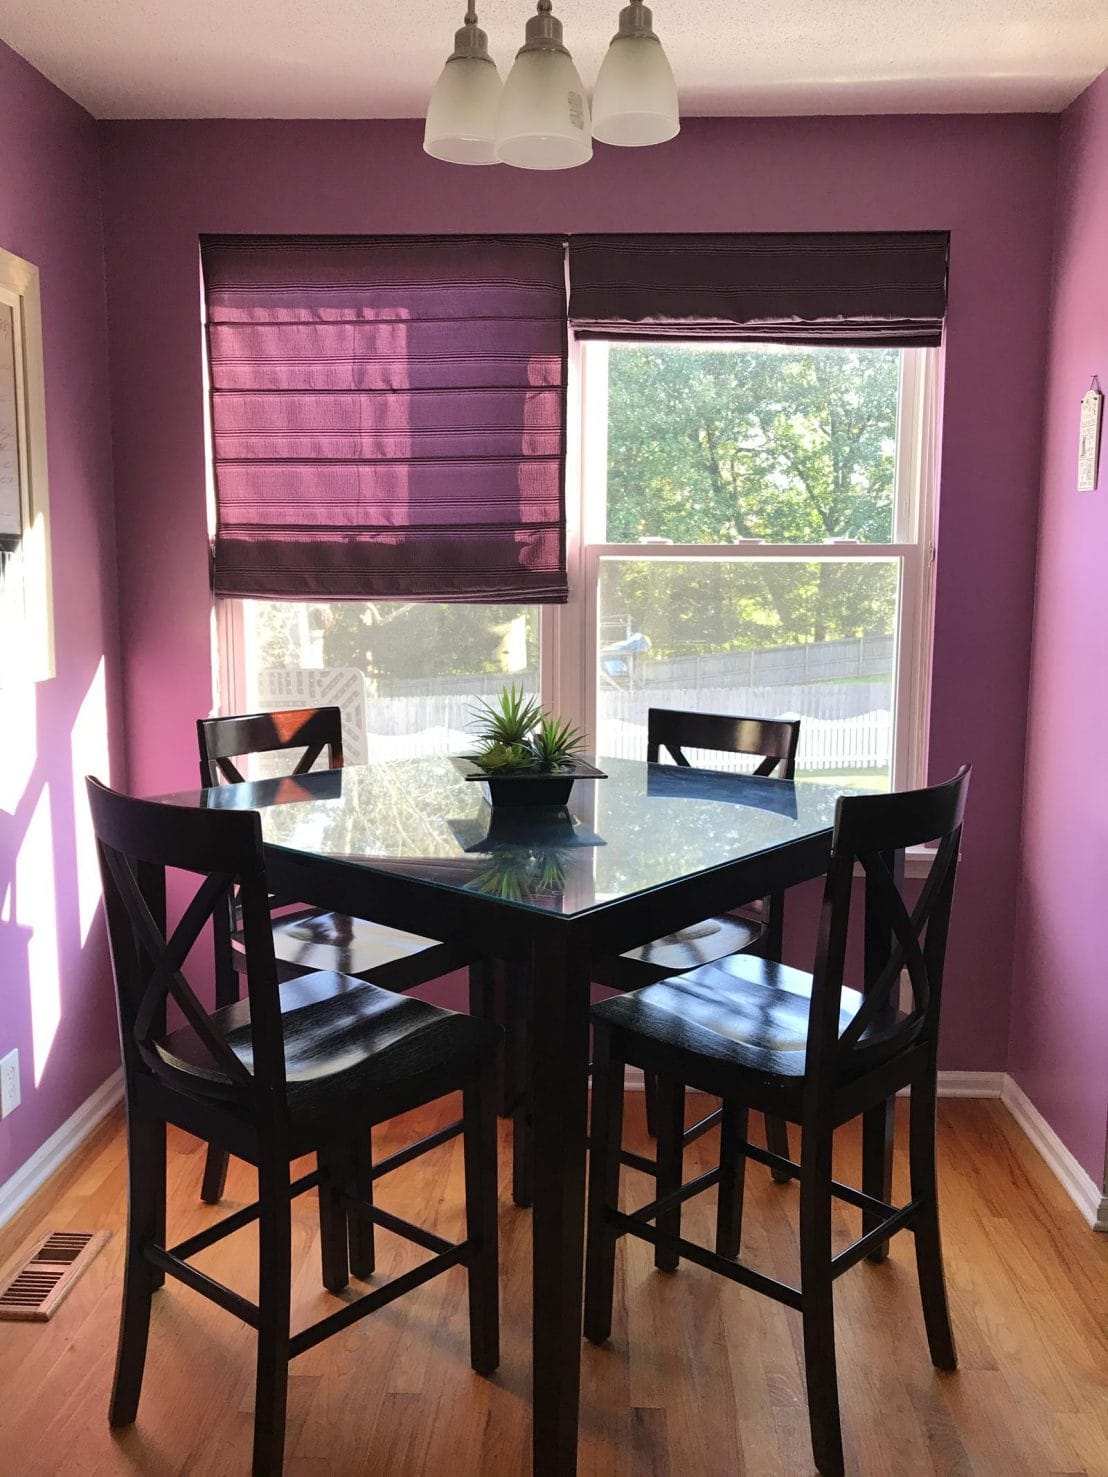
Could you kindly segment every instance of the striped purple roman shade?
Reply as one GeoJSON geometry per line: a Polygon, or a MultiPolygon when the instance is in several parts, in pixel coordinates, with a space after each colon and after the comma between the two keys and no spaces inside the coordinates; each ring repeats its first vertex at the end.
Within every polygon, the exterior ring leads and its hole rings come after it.
{"type": "Polygon", "coordinates": [[[216,594],[277,599],[393,599],[452,602],[558,602],[567,599],[564,502],[566,327],[563,237],[295,237],[202,237],[217,513],[213,577],[216,594]]]}
{"type": "Polygon", "coordinates": [[[931,346],[940,344],[946,305],[948,235],[944,232],[919,233],[724,235],[575,235],[570,242],[570,318],[578,337],[609,339],[717,339],[842,345],[931,346]]]}

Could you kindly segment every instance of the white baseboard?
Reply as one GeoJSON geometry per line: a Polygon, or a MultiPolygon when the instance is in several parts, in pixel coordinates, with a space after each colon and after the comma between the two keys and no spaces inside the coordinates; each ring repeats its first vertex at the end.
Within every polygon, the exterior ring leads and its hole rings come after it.
{"type": "Polygon", "coordinates": [[[966,1098],[1002,1098],[1006,1073],[1001,1072],[959,1071],[946,1071],[940,1070],[937,1075],[938,1082],[937,1089],[939,1097],[966,1098]]]}
{"type": "Polygon", "coordinates": [[[1011,1076],[1006,1075],[1001,1096],[1004,1105],[1093,1229],[1108,1233],[1108,1197],[1069,1150],[1022,1089],[1011,1076]]]}
{"type": "Polygon", "coordinates": [[[9,1179],[0,1186],[0,1227],[4,1226],[95,1129],[123,1096],[122,1069],[118,1070],[92,1094],[9,1179]]]}

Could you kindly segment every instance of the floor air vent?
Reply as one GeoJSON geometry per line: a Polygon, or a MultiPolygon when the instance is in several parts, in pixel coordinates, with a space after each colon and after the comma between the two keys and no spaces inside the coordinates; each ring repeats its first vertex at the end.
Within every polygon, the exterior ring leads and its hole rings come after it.
{"type": "Polygon", "coordinates": [[[0,1320],[43,1321],[50,1319],[71,1288],[109,1238],[108,1231],[88,1232],[55,1231],[34,1243],[30,1253],[17,1263],[14,1273],[0,1285],[0,1320]]]}

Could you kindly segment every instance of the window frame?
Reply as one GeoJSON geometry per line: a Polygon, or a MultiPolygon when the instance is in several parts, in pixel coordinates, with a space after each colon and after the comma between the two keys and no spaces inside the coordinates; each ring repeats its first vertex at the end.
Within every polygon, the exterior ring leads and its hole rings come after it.
{"type": "MultiPolygon", "coordinates": [[[[592,745],[596,737],[599,567],[603,558],[739,561],[748,559],[815,562],[850,559],[900,562],[897,641],[894,680],[894,728],[890,788],[903,790],[924,784],[927,770],[935,544],[936,439],[940,349],[903,348],[897,412],[893,543],[829,542],[814,544],[772,544],[749,540],[735,544],[618,544],[603,540],[606,498],[596,493],[607,481],[607,342],[571,342],[568,389],[577,412],[568,419],[572,440],[567,459],[567,548],[571,591],[567,606],[543,609],[541,630],[542,698],[583,729],[592,745]]],[[[688,348],[704,348],[690,340],[688,348]]]]}

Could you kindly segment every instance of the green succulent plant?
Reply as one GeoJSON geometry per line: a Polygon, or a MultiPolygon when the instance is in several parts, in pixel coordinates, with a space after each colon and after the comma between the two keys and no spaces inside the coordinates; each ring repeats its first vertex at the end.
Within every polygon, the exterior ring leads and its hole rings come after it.
{"type": "Polygon", "coordinates": [[[579,729],[566,720],[544,713],[530,737],[530,748],[540,768],[548,769],[557,767],[567,762],[584,744],[584,735],[579,729]]]}
{"type": "Polygon", "coordinates": [[[543,715],[541,705],[537,700],[526,695],[523,688],[512,685],[502,689],[497,699],[492,702],[483,699],[478,702],[474,728],[476,735],[490,745],[507,747],[524,745],[543,715]]]}
{"type": "Polygon", "coordinates": [[[490,773],[500,773],[556,770],[567,764],[584,743],[584,734],[568,721],[546,713],[537,700],[526,695],[522,687],[512,685],[504,688],[495,700],[480,700],[474,722],[474,731],[484,746],[473,756],[474,762],[490,773]]]}

